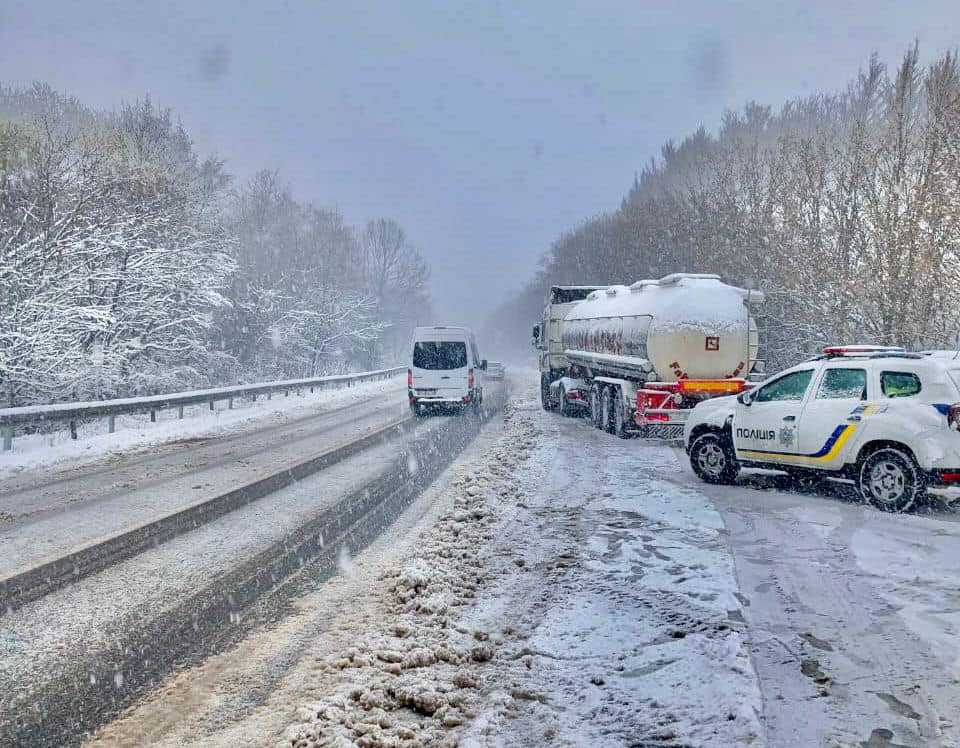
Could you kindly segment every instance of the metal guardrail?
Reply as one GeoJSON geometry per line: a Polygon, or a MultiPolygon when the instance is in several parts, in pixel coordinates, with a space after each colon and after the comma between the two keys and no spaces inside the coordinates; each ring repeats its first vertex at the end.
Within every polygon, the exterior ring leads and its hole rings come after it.
{"type": "Polygon", "coordinates": [[[264,393],[269,400],[274,393],[283,392],[287,397],[291,391],[299,394],[301,390],[341,386],[385,379],[405,371],[406,367],[393,368],[350,374],[242,385],[161,395],[98,401],[65,403],[0,409],[0,434],[3,452],[11,450],[15,427],[54,422],[70,422],[71,439],[77,439],[77,421],[87,418],[108,417],[108,433],[115,432],[115,419],[116,415],[150,412],[151,422],[156,422],[156,411],[178,407],[178,418],[184,418],[184,406],[208,403],[211,411],[216,401],[228,401],[228,408],[232,408],[234,399],[242,397],[256,398],[264,393]]]}

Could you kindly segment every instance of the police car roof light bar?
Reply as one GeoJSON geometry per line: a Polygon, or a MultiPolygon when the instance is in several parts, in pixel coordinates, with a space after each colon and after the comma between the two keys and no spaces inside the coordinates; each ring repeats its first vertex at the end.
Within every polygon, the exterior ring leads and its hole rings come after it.
{"type": "Polygon", "coordinates": [[[823,354],[828,355],[864,355],[890,353],[906,353],[905,348],[898,346],[858,345],[848,345],[846,346],[829,346],[822,349],[823,354]]]}

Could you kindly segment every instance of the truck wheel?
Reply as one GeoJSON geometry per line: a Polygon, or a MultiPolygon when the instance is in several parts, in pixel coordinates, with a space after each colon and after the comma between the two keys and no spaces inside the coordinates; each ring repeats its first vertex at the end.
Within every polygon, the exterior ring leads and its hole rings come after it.
{"type": "Polygon", "coordinates": [[[923,493],[926,487],[924,477],[912,456],[895,448],[889,447],[877,450],[864,459],[860,465],[858,485],[863,498],[881,511],[896,512],[906,512],[923,493]]]}
{"type": "Polygon", "coordinates": [[[600,427],[602,431],[610,432],[612,424],[611,413],[611,396],[609,387],[604,387],[600,399],[600,411],[601,409],[600,427]]]}
{"type": "Polygon", "coordinates": [[[550,392],[549,382],[546,377],[542,376],[541,379],[541,402],[543,409],[548,411],[553,410],[554,405],[551,399],[550,392]]]}
{"type": "Polygon", "coordinates": [[[558,404],[559,414],[563,417],[570,417],[572,414],[572,409],[566,397],[566,392],[565,388],[562,384],[559,388],[559,406],[558,404]]]}
{"type": "Polygon", "coordinates": [[[705,482],[713,484],[734,484],[739,471],[739,465],[735,457],[734,451],[729,439],[720,433],[706,433],[695,439],[690,449],[690,462],[695,473],[705,482]]]}
{"type": "Polygon", "coordinates": [[[613,402],[613,433],[620,438],[627,439],[630,435],[626,427],[627,422],[624,411],[624,404],[621,390],[617,387],[613,402]]]}
{"type": "Polygon", "coordinates": [[[600,394],[597,388],[595,387],[591,389],[590,402],[590,416],[592,424],[595,428],[601,428],[601,405],[600,394]]]}

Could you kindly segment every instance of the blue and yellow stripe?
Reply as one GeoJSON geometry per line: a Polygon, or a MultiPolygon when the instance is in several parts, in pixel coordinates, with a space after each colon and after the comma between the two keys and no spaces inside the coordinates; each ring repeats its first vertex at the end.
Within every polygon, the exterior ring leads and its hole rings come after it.
{"type": "Polygon", "coordinates": [[[748,450],[738,450],[741,455],[748,458],[769,459],[780,461],[796,461],[818,463],[826,463],[835,459],[856,429],[855,425],[848,424],[837,426],[825,443],[817,452],[810,454],[801,454],[770,451],[748,450]]]}

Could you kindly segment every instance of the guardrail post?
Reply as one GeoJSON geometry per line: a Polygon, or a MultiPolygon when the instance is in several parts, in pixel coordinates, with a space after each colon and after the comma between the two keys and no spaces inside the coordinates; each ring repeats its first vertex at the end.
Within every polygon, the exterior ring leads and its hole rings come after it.
{"type": "Polygon", "coordinates": [[[153,408],[150,411],[150,419],[151,423],[155,423],[156,421],[156,412],[153,408]]]}
{"type": "Polygon", "coordinates": [[[233,398],[231,397],[229,398],[228,399],[228,409],[233,409],[233,398]]]}
{"type": "Polygon", "coordinates": [[[112,414],[108,416],[108,433],[115,433],[115,415],[112,414]]]}
{"type": "Polygon", "coordinates": [[[267,399],[268,401],[272,399],[272,393],[273,392],[269,391],[267,393],[267,399]]]}
{"type": "Polygon", "coordinates": [[[209,408],[212,412],[214,409],[214,401],[212,400],[210,400],[209,404],[209,408]]]}
{"type": "Polygon", "coordinates": [[[2,435],[2,445],[3,451],[8,451],[12,450],[13,432],[13,428],[10,424],[1,428],[2,435]]]}
{"type": "Polygon", "coordinates": [[[309,389],[310,393],[312,394],[314,392],[314,388],[312,385],[309,389]]]}
{"type": "Polygon", "coordinates": [[[184,406],[180,405],[178,409],[178,419],[183,419],[184,417],[184,406]]]}
{"type": "Polygon", "coordinates": [[[289,390],[285,390],[284,392],[284,396],[287,397],[289,396],[289,390]]]}
{"type": "Polygon", "coordinates": [[[78,437],[77,432],[76,421],[72,420],[69,423],[71,439],[76,441],[78,437]]]}

